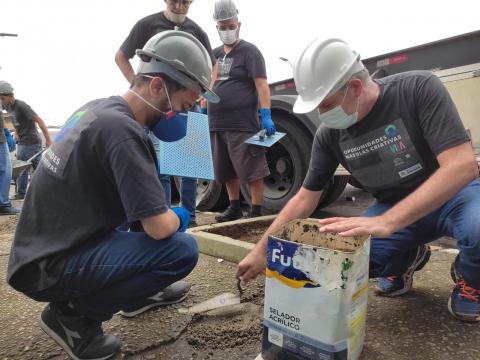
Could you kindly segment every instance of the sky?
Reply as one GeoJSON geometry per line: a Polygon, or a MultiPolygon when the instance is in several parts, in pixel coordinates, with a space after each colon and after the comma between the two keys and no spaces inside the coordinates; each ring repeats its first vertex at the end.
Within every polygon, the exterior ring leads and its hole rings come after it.
{"type": "MultiPolygon", "coordinates": [[[[0,37],[0,80],[7,80],[14,86],[16,98],[26,101],[48,125],[62,125],[74,110],[92,99],[122,94],[127,90],[128,84],[114,62],[114,55],[136,21],[145,16],[165,9],[165,0],[84,0],[80,1],[62,0],[0,0],[0,32],[16,33],[19,37],[0,37]]],[[[365,58],[382,54],[473,31],[479,30],[480,0],[459,0],[455,2],[440,0],[367,1],[349,0],[326,1],[322,0],[236,0],[242,25],[240,36],[258,47],[265,57],[269,82],[278,81],[292,77],[292,68],[288,63],[280,61],[279,57],[288,58],[293,64],[305,47],[316,38],[336,37],[345,40],[365,58]]],[[[212,17],[214,0],[195,0],[190,8],[188,16],[200,25],[208,34],[212,47],[221,45],[212,17]]],[[[137,63],[134,59],[134,70],[137,63]]]]}

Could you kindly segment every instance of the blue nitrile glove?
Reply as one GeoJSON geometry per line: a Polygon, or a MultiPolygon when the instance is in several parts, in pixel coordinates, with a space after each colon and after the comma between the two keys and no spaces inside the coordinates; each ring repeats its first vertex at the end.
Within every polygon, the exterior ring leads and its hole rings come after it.
{"type": "Polygon", "coordinates": [[[11,131],[6,128],[4,128],[4,133],[7,141],[8,147],[10,152],[15,151],[16,147],[16,144],[14,139],[10,132],[11,131]]]}
{"type": "Polygon", "coordinates": [[[200,108],[200,113],[207,115],[208,113],[207,108],[203,107],[200,108]]]}
{"type": "Polygon", "coordinates": [[[177,231],[180,232],[185,232],[187,229],[189,224],[190,218],[190,214],[185,208],[181,207],[172,207],[171,209],[178,217],[180,221],[180,225],[177,231]]]}
{"type": "Polygon", "coordinates": [[[261,123],[262,128],[266,130],[266,135],[269,136],[274,135],[276,131],[275,125],[271,117],[271,110],[268,108],[262,108],[258,111],[260,111],[261,123]]]}

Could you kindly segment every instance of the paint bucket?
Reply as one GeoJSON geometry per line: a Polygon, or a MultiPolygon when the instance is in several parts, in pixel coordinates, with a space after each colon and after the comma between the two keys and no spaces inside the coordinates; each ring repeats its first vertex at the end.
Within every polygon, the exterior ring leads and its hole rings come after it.
{"type": "Polygon", "coordinates": [[[270,235],[268,241],[264,315],[264,327],[262,349],[262,357],[266,360],[292,360],[297,359],[336,360],[353,360],[359,357],[363,347],[367,306],[370,236],[343,237],[329,233],[320,233],[318,220],[311,219],[297,219],[289,222],[275,233],[270,235]]]}

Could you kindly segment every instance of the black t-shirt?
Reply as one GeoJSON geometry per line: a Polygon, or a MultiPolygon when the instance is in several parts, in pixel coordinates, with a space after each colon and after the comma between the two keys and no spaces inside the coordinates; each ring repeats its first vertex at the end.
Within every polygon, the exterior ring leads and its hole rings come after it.
{"type": "Polygon", "coordinates": [[[18,290],[31,293],[54,285],[63,266],[65,257],[79,248],[98,241],[126,221],[132,222],[167,211],[163,190],[157,174],[155,153],[151,142],[134,116],[128,104],[119,96],[91,101],[73,114],[56,137],[55,142],[44,155],[31,182],[16,231],[12,247],[8,269],[8,282],[18,290]]]}
{"type": "Polygon", "coordinates": [[[34,119],[37,115],[30,106],[23,101],[16,99],[15,100],[12,106],[5,107],[11,119],[17,135],[18,139],[18,144],[25,145],[38,144],[42,143],[37,131],[36,124],[34,119]]]}
{"type": "Polygon", "coordinates": [[[428,71],[411,71],[375,80],[380,88],[379,98],[367,116],[356,124],[345,130],[329,129],[323,126],[318,129],[315,136],[309,170],[303,185],[307,189],[314,191],[321,190],[334,173],[339,162],[380,202],[395,203],[414,191],[439,167],[436,157],[442,152],[450,148],[467,142],[469,139],[456,109],[446,89],[437,77],[428,71]]]}
{"type": "Polygon", "coordinates": [[[120,48],[129,58],[133,58],[137,49],[141,49],[151,37],[158,33],[169,30],[174,30],[174,29],[186,32],[192,35],[199,40],[206,49],[212,60],[212,64],[215,64],[215,58],[213,54],[210,42],[206,33],[202,30],[200,26],[187,17],[182,25],[177,25],[166,18],[163,12],[159,12],[143,18],[136,23],[123,43],[120,48]]]}
{"type": "Polygon", "coordinates": [[[256,131],[260,130],[258,114],[258,95],[255,83],[255,78],[266,78],[266,71],[265,62],[262,54],[256,46],[244,40],[242,40],[226,55],[223,45],[213,50],[216,58],[217,58],[218,70],[217,80],[214,85],[214,90],[220,98],[220,102],[216,104],[209,104],[208,109],[210,127],[210,131],[256,131]]]}

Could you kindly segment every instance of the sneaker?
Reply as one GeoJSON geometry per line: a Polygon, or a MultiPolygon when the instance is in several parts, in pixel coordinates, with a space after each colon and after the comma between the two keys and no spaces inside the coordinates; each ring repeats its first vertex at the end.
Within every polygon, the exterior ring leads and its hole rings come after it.
{"type": "Polygon", "coordinates": [[[20,213],[21,211],[21,210],[13,206],[9,206],[5,207],[0,207],[0,215],[15,215],[20,213]]]}
{"type": "Polygon", "coordinates": [[[219,215],[215,216],[215,218],[218,222],[222,222],[231,221],[239,219],[243,217],[243,214],[240,208],[232,208],[230,205],[225,211],[225,212],[219,215]]]}
{"type": "Polygon", "coordinates": [[[143,304],[139,307],[125,309],[119,312],[121,316],[128,317],[133,317],[155,307],[168,305],[178,303],[185,299],[192,285],[184,281],[178,281],[167,287],[158,293],[153,296],[146,299],[146,303],[143,304]]]}
{"type": "Polygon", "coordinates": [[[412,288],[414,272],[422,269],[428,261],[431,255],[431,251],[429,245],[423,245],[418,247],[416,256],[405,273],[401,276],[392,276],[384,278],[379,278],[375,291],[379,295],[393,297],[407,293],[412,288]]]}
{"type": "Polygon", "coordinates": [[[456,264],[458,259],[458,255],[452,264],[451,273],[452,277],[456,283],[454,288],[448,301],[448,308],[451,314],[462,321],[469,322],[476,322],[480,321],[480,290],[470,286],[456,269],[456,264]]]}
{"type": "Polygon", "coordinates": [[[50,303],[43,311],[41,315],[40,324],[41,329],[60,345],[68,354],[72,358],[76,360],[101,360],[110,358],[121,348],[121,342],[117,337],[110,335],[104,335],[101,325],[101,322],[92,320],[78,315],[60,315],[50,303]]]}

